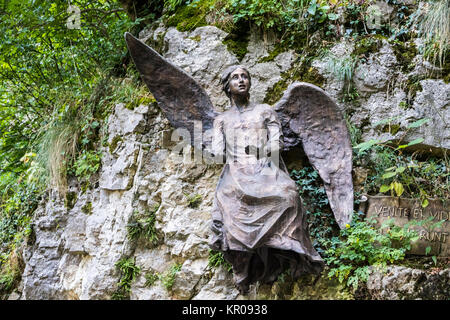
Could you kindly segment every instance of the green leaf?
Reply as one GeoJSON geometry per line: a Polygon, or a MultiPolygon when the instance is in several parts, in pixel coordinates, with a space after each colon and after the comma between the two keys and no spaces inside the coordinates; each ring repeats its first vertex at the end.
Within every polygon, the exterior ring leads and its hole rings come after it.
{"type": "Polygon", "coordinates": [[[309,7],[307,11],[312,15],[315,15],[317,7],[314,1],[309,7]]]}
{"type": "Polygon", "coordinates": [[[333,21],[338,19],[338,15],[334,13],[329,13],[328,15],[328,19],[333,21]]]}
{"type": "Polygon", "coordinates": [[[429,205],[429,201],[426,199],[425,198],[422,202],[422,207],[424,208],[428,206],[429,205]]]}
{"type": "Polygon", "coordinates": [[[436,256],[432,256],[432,259],[435,265],[437,265],[437,260],[436,256]]]}
{"type": "Polygon", "coordinates": [[[394,117],[386,119],[381,120],[377,122],[372,126],[376,127],[377,126],[386,124],[392,122],[392,121],[397,119],[401,117],[399,116],[395,116],[397,117],[394,117]]]}
{"type": "Polygon", "coordinates": [[[422,125],[430,121],[432,119],[424,118],[407,125],[407,127],[408,129],[420,127],[422,125]]]}
{"type": "Polygon", "coordinates": [[[419,138],[417,139],[416,139],[408,143],[407,146],[410,146],[418,144],[423,142],[424,140],[423,138],[419,138]]]}
{"type": "Polygon", "coordinates": [[[384,193],[392,189],[392,185],[388,186],[389,185],[382,185],[380,188],[380,192],[383,193],[384,193]]]}
{"type": "Polygon", "coordinates": [[[431,247],[429,246],[427,246],[425,250],[425,255],[428,255],[431,251],[431,247]]]}
{"type": "Polygon", "coordinates": [[[384,174],[383,173],[382,179],[388,179],[392,177],[396,176],[397,173],[395,172],[388,172],[384,174]]]}
{"type": "Polygon", "coordinates": [[[402,195],[404,191],[404,187],[403,187],[402,183],[396,182],[393,183],[393,188],[399,198],[402,195]]]}
{"type": "Polygon", "coordinates": [[[354,147],[355,149],[359,149],[360,152],[364,151],[372,147],[372,146],[381,142],[381,140],[376,140],[372,139],[372,140],[365,142],[361,143],[354,147]]]}
{"type": "Polygon", "coordinates": [[[396,169],[396,173],[403,173],[404,172],[406,168],[402,166],[400,167],[399,167],[396,169]]]}

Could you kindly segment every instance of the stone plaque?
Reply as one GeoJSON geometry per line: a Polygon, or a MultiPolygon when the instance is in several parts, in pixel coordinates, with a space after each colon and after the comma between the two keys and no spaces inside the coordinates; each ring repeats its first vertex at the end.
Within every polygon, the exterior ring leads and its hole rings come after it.
{"type": "Polygon", "coordinates": [[[429,205],[423,209],[420,200],[386,196],[367,196],[367,201],[361,202],[360,207],[360,211],[366,213],[367,218],[375,218],[379,225],[388,219],[393,218],[396,225],[403,226],[408,222],[413,220],[422,221],[428,221],[421,226],[414,226],[411,228],[419,232],[420,239],[413,243],[410,254],[425,255],[427,246],[432,248],[428,255],[436,255],[446,257],[450,257],[450,225],[449,218],[450,214],[449,205],[450,200],[445,201],[437,200],[429,200],[429,205]],[[432,227],[435,222],[444,221],[440,226],[432,227]]]}

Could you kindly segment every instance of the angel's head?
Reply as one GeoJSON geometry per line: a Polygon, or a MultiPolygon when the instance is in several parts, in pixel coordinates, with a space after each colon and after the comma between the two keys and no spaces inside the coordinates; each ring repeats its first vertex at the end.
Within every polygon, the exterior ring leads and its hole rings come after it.
{"type": "Polygon", "coordinates": [[[251,78],[250,74],[247,69],[243,66],[239,65],[233,65],[225,70],[222,75],[221,81],[223,88],[223,90],[228,97],[231,98],[231,96],[245,96],[248,100],[249,96],[249,92],[251,85],[251,78]]]}

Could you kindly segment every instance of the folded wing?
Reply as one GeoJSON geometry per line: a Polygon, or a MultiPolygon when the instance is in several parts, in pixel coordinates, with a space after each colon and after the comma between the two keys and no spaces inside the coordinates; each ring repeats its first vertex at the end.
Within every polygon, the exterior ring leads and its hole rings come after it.
{"type": "Polygon", "coordinates": [[[345,122],[335,103],[321,88],[308,83],[296,82],[289,86],[281,99],[275,106],[283,128],[284,146],[287,150],[301,143],[312,165],[319,173],[324,182],[326,192],[337,223],[342,228],[351,221],[353,210],[353,185],[351,172],[352,168],[352,151],[349,133],[345,122]]]}

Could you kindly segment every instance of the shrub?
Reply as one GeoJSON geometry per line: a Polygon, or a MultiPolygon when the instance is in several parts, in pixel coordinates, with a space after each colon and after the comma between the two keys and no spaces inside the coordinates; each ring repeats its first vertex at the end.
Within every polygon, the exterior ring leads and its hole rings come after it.
{"type": "Polygon", "coordinates": [[[393,219],[387,221],[379,228],[375,227],[375,220],[361,220],[361,215],[355,215],[354,221],[344,229],[340,230],[340,236],[321,240],[322,244],[328,248],[325,253],[324,260],[331,268],[328,274],[328,278],[337,277],[340,283],[344,283],[348,286],[356,289],[360,283],[366,282],[371,271],[370,266],[380,267],[384,267],[389,263],[393,263],[404,259],[406,251],[411,249],[411,243],[419,239],[418,232],[408,229],[416,223],[412,222],[402,227],[394,225],[393,219]]]}

